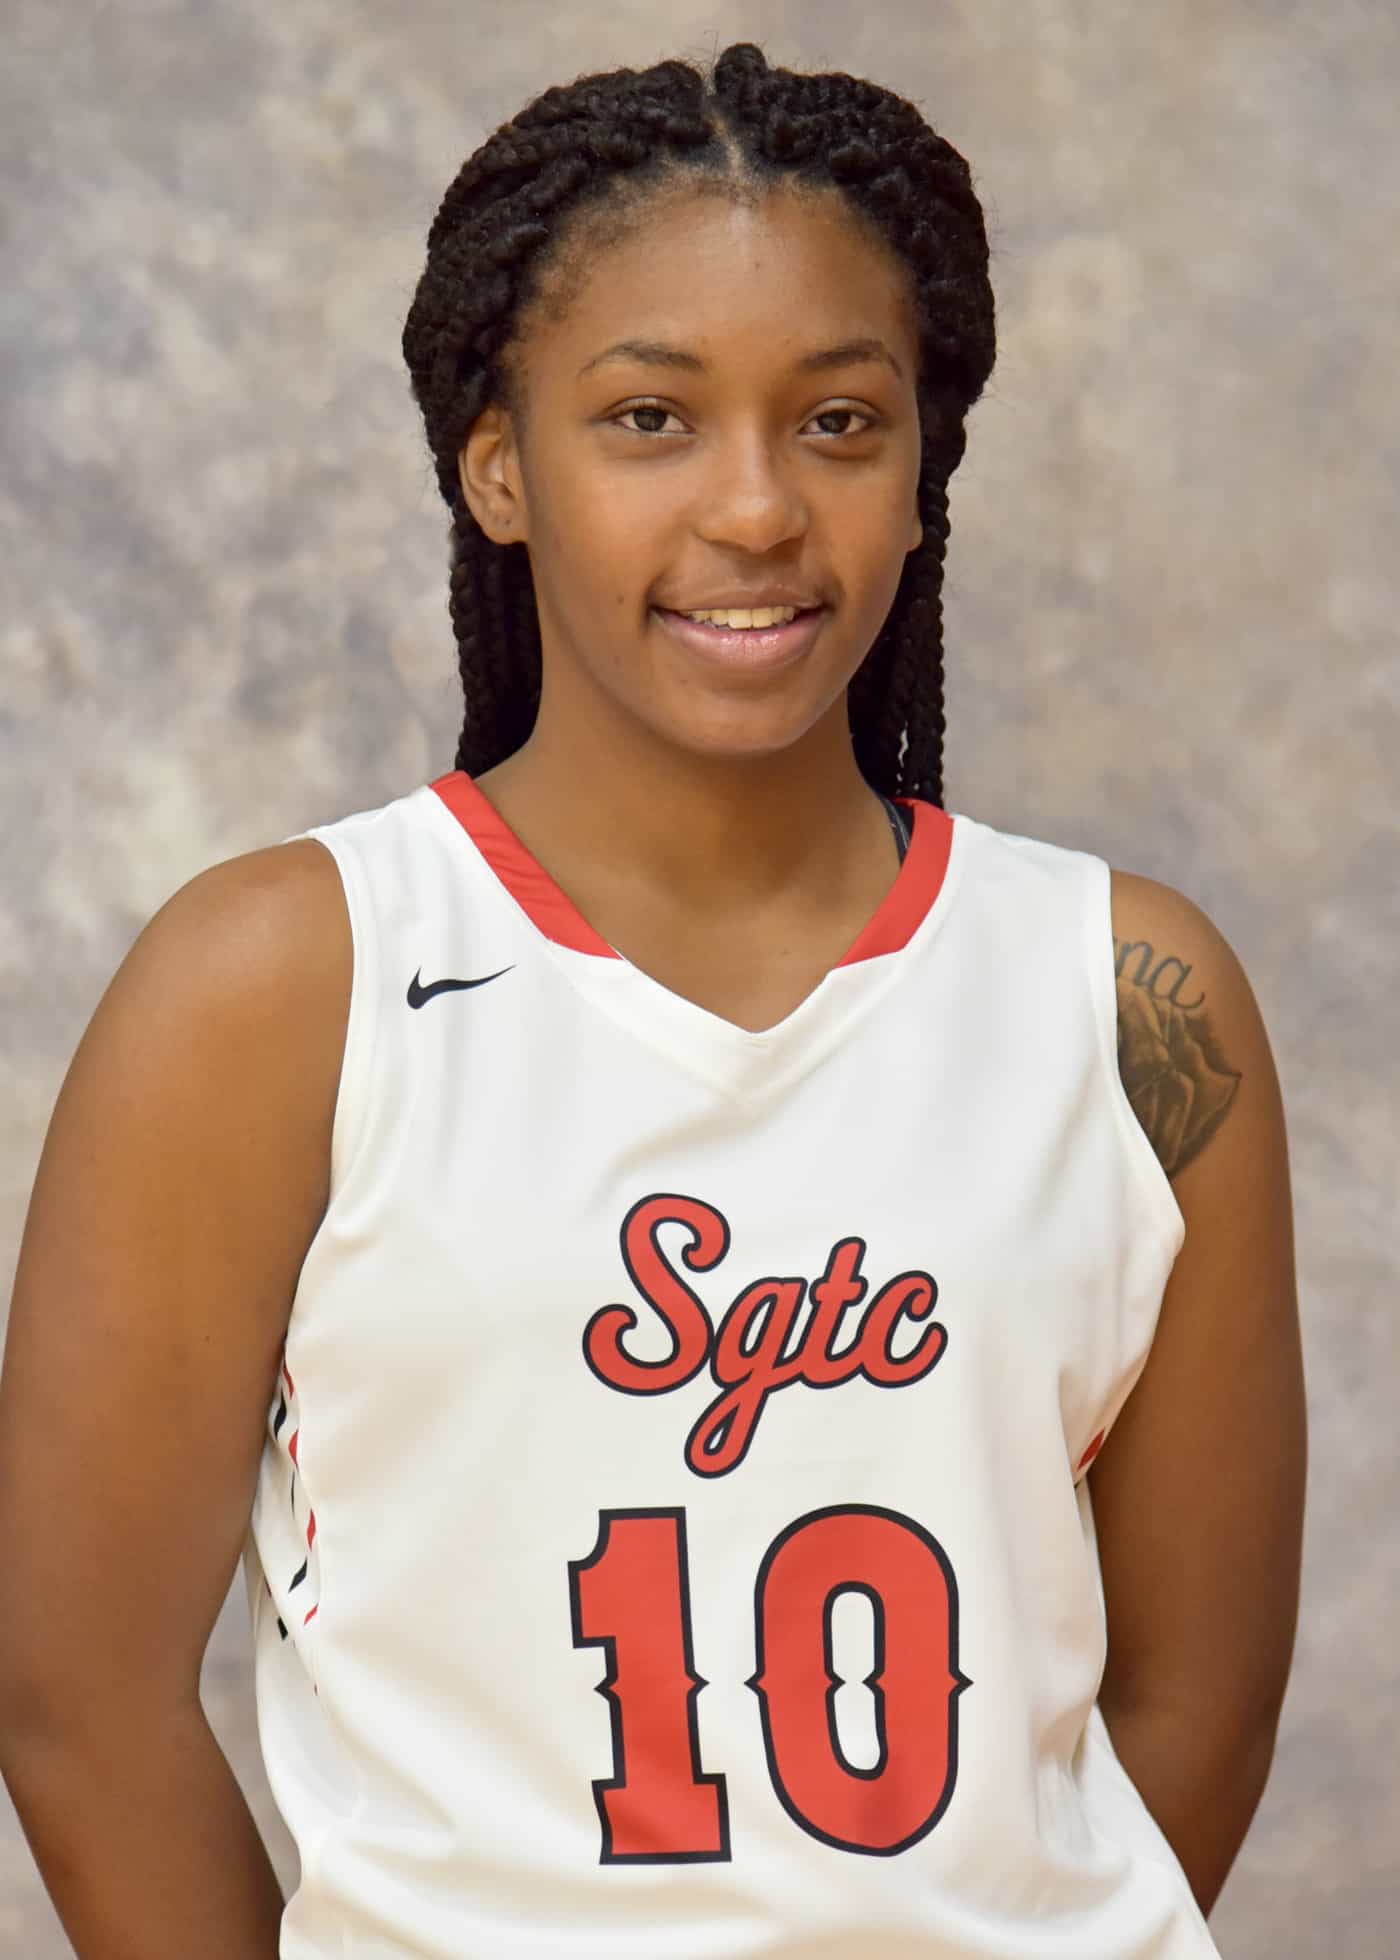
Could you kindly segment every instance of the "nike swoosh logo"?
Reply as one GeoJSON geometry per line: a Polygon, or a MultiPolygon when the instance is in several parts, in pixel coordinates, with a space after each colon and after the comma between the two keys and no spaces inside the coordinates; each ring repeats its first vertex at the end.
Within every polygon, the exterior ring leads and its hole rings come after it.
{"type": "Polygon", "coordinates": [[[513,969],[509,966],[492,974],[473,979],[443,978],[424,987],[421,983],[421,969],[415,974],[408,987],[407,1002],[411,1008],[419,1008],[435,996],[444,992],[470,989],[483,985],[513,969]]]}

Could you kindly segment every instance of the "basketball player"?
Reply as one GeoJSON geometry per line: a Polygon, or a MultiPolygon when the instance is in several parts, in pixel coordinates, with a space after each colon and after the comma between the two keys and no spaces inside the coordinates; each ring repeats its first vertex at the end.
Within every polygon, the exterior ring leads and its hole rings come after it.
{"type": "Polygon", "coordinates": [[[0,1409],[3,1767],[41,1871],[79,1954],[118,1960],[429,1956],[434,1960],[1197,1960],[1218,1952],[1205,1921],[1264,1788],[1295,1632],[1305,1442],[1283,1114],[1251,988],[1219,930],[1176,890],[943,809],[940,590],[950,479],[994,354],[985,228],[966,164],[904,100],[848,76],[793,75],[740,44],[706,78],[680,61],[551,89],[472,156],[441,204],[403,342],[453,529],[451,599],[467,705],[455,766],[387,802],[204,871],[141,932],[84,1034],[52,1116],[23,1243],[0,1409]],[[301,1870],[287,1903],[198,1702],[200,1658],[241,1551],[250,1585],[261,1747],[301,1870]]]}

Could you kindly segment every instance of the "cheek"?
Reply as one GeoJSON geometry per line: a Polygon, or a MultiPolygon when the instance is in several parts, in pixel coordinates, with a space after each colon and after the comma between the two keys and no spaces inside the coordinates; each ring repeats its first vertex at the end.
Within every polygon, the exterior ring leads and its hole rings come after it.
{"type": "Polygon", "coordinates": [[[656,527],[654,507],[649,524],[646,509],[631,510],[620,500],[602,491],[571,498],[566,506],[553,510],[544,533],[544,548],[552,571],[551,582],[570,613],[581,606],[611,620],[636,613],[641,594],[653,583],[662,561],[647,544],[656,527]]]}

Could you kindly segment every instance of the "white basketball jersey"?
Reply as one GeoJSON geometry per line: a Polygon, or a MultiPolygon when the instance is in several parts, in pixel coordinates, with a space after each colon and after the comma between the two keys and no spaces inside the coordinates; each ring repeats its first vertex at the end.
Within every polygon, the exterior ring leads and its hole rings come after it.
{"type": "Polygon", "coordinates": [[[1115,1754],[1096,1702],[1107,1642],[1086,1469],[1142,1370],[1184,1220],[1118,1078],[1109,870],[1102,861],[907,801],[913,835],[893,886],[844,959],[774,1028],[750,1033],[666,989],[602,940],[461,771],[313,831],[338,863],[353,932],[353,990],[335,1115],[330,1203],[300,1271],[246,1548],[260,1734],[270,1785],[302,1857],[280,1953],[371,1960],[1198,1960],[1218,1953],[1174,1853],[1115,1754]]]}

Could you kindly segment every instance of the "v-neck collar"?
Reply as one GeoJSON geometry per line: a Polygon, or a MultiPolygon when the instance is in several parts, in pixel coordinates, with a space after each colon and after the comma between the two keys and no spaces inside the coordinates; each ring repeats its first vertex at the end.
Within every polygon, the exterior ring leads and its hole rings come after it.
{"type": "Polygon", "coordinates": [[[764,1076],[788,1075],[800,1045],[809,1063],[830,1041],[809,1041],[808,1030],[822,1024],[833,1037],[862,1002],[893,976],[887,956],[901,952],[927,922],[946,889],[955,821],[937,805],[917,798],[896,798],[912,819],[912,837],[894,881],[844,955],[782,1020],[763,1030],[748,1030],[668,988],[636,966],[600,935],[463,770],[442,775],[427,785],[467,837],[494,878],[552,948],[576,985],[614,1017],[706,1078],[729,1089],[744,1086],[740,1078],[760,1055],[770,1060],[764,1076]]]}

